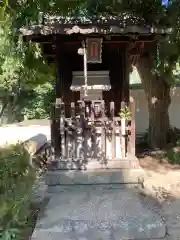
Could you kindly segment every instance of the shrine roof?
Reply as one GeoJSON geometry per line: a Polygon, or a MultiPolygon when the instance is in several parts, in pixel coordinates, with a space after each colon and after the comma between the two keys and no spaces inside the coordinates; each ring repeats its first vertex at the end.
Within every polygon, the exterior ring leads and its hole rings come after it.
{"type": "Polygon", "coordinates": [[[24,36],[39,35],[51,35],[56,34],[69,35],[78,33],[84,35],[89,35],[93,34],[102,35],[118,35],[139,34],[143,35],[162,34],[169,34],[172,30],[169,28],[160,26],[159,28],[153,24],[147,24],[144,19],[141,18],[128,13],[124,13],[117,16],[104,15],[89,17],[90,18],[84,17],[68,17],[58,16],[42,15],[41,20],[38,24],[26,27],[22,27],[20,30],[24,36]]]}

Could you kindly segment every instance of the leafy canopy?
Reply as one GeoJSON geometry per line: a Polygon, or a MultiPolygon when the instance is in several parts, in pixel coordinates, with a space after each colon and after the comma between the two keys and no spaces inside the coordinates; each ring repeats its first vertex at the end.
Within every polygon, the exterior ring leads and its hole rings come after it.
{"type": "Polygon", "coordinates": [[[0,110],[0,117],[2,116],[4,111],[6,107],[11,106],[13,113],[17,113],[17,111],[22,111],[22,106],[23,108],[25,102],[27,103],[26,99],[28,99],[28,92],[33,92],[38,86],[43,84],[50,80],[54,80],[54,72],[53,67],[47,65],[43,58],[39,44],[32,44],[24,43],[21,35],[14,34],[14,28],[12,28],[12,17],[6,16],[5,22],[2,22],[0,26],[0,101],[1,105],[0,110]],[[24,100],[22,99],[24,96],[24,100]]]}

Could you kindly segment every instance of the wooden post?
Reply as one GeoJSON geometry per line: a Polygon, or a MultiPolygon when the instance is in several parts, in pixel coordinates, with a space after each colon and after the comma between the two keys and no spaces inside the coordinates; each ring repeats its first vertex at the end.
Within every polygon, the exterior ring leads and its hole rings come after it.
{"type": "Polygon", "coordinates": [[[110,110],[112,122],[112,141],[111,146],[112,158],[115,159],[116,157],[116,134],[115,123],[114,108],[114,102],[110,102],[110,110]]]}
{"type": "Polygon", "coordinates": [[[134,157],[135,155],[135,140],[136,136],[135,129],[135,103],[133,97],[130,97],[130,102],[131,118],[131,134],[130,139],[131,153],[134,157]]]}
{"type": "Polygon", "coordinates": [[[64,74],[65,68],[64,63],[64,59],[63,59],[65,54],[64,52],[64,48],[63,44],[58,37],[55,38],[56,60],[56,86],[55,84],[56,92],[56,98],[60,98],[63,102],[64,89],[64,85],[65,81],[64,77],[65,73],[64,74]]]}
{"type": "MultiPolygon", "coordinates": [[[[125,119],[121,119],[121,151],[122,159],[124,160],[126,157],[126,123],[125,119]]],[[[126,105],[125,102],[121,102],[121,109],[124,109],[126,105]]]]}
{"type": "Polygon", "coordinates": [[[55,46],[56,52],[55,50],[56,56],[56,82],[55,86],[56,90],[56,98],[60,98],[64,103],[66,107],[66,111],[65,113],[66,117],[70,117],[70,102],[71,104],[73,94],[71,90],[70,91],[70,87],[72,83],[72,65],[71,58],[69,58],[67,48],[63,41],[60,37],[56,36],[55,41],[55,46]]]}
{"type": "Polygon", "coordinates": [[[60,109],[58,104],[54,104],[52,105],[51,116],[51,144],[54,150],[54,156],[55,160],[61,157],[61,147],[60,130],[59,128],[60,124],[60,109]]]}
{"type": "Polygon", "coordinates": [[[122,95],[122,101],[127,102],[125,103],[129,103],[129,77],[130,69],[128,55],[128,48],[127,50],[128,45],[126,45],[125,50],[123,52],[123,80],[122,95]]]}
{"type": "Polygon", "coordinates": [[[61,157],[65,157],[65,146],[66,148],[65,143],[65,107],[63,102],[59,105],[60,109],[60,123],[59,127],[60,131],[60,155],[61,157]]]}
{"type": "Polygon", "coordinates": [[[64,86],[65,80],[65,73],[64,75],[65,68],[63,56],[64,54],[64,50],[63,46],[58,37],[55,38],[56,56],[56,82],[55,86],[56,96],[56,102],[54,108],[54,114],[51,118],[55,118],[53,125],[52,123],[51,132],[51,143],[53,146],[55,150],[55,158],[61,158],[62,156],[62,141],[64,141],[64,139],[62,139],[62,132],[63,130],[61,128],[61,134],[60,131],[60,127],[62,128],[63,123],[64,119],[61,118],[64,117],[60,115],[62,115],[61,103],[63,103],[64,86]]]}
{"type": "Polygon", "coordinates": [[[53,153],[53,157],[56,158],[51,160],[55,160],[58,155],[58,141],[57,137],[58,137],[57,133],[58,125],[58,120],[56,119],[55,104],[52,104],[51,107],[51,144],[53,153]]]}
{"type": "Polygon", "coordinates": [[[111,56],[110,54],[110,56],[111,60],[109,64],[110,64],[110,79],[111,89],[108,94],[110,94],[109,99],[107,100],[111,100],[115,104],[114,107],[115,116],[118,116],[120,110],[122,98],[123,85],[122,87],[123,81],[123,67],[122,63],[123,59],[121,49],[118,49],[118,51],[113,51],[111,56]]]}

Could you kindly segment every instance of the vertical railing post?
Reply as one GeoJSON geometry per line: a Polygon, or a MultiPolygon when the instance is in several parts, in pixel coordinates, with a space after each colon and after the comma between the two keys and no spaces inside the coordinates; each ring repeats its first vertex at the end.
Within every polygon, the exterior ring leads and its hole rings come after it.
{"type": "Polygon", "coordinates": [[[65,154],[65,133],[64,135],[65,127],[65,111],[64,107],[65,108],[64,104],[60,98],[57,98],[56,101],[56,115],[59,119],[59,124],[57,133],[59,137],[58,138],[58,154],[61,159],[65,154]]]}
{"type": "Polygon", "coordinates": [[[61,110],[60,115],[60,127],[61,143],[61,154],[62,156],[60,157],[65,157],[65,106],[63,102],[62,102],[60,106],[60,112],[61,110]]]}
{"type": "Polygon", "coordinates": [[[71,118],[74,119],[75,115],[75,103],[73,102],[71,102],[71,118]]]}
{"type": "Polygon", "coordinates": [[[102,101],[101,106],[102,115],[101,130],[101,149],[103,161],[106,161],[107,155],[107,149],[106,145],[107,143],[106,139],[107,141],[106,137],[107,138],[105,122],[105,103],[106,102],[102,101]]]}
{"type": "Polygon", "coordinates": [[[55,160],[58,154],[57,147],[58,146],[57,139],[58,133],[57,135],[58,131],[58,126],[55,114],[55,104],[51,104],[51,117],[50,115],[51,123],[51,144],[53,155],[52,157],[55,158],[51,160],[55,160]]]}
{"type": "Polygon", "coordinates": [[[112,158],[116,158],[116,136],[115,121],[115,115],[114,102],[110,102],[110,112],[112,124],[112,139],[111,148],[112,154],[112,158]]]}
{"type": "MultiPolygon", "coordinates": [[[[121,119],[121,150],[122,158],[125,159],[126,157],[126,120],[122,118],[121,119]]],[[[121,102],[121,109],[124,109],[126,105],[125,102],[121,102]]]]}
{"type": "Polygon", "coordinates": [[[131,117],[131,121],[130,130],[131,134],[130,139],[131,153],[134,157],[135,155],[135,140],[136,136],[135,129],[135,103],[133,97],[130,97],[130,103],[131,117]]]}
{"type": "Polygon", "coordinates": [[[79,101],[80,113],[80,117],[79,121],[76,121],[77,125],[76,130],[76,157],[77,159],[81,159],[82,154],[83,142],[83,130],[85,118],[85,105],[84,101],[80,102],[79,101]]]}
{"type": "Polygon", "coordinates": [[[54,152],[54,158],[57,159],[61,158],[62,154],[62,151],[61,146],[62,148],[61,139],[60,128],[61,110],[61,106],[59,102],[59,101],[58,97],[55,104],[52,104],[51,115],[51,144],[53,148],[54,152]]]}
{"type": "Polygon", "coordinates": [[[66,135],[66,138],[68,142],[66,146],[68,150],[68,154],[67,156],[69,159],[70,157],[72,161],[73,157],[74,151],[74,140],[75,124],[75,103],[73,102],[71,102],[70,116],[71,116],[69,123],[69,125],[68,138],[66,135]]]}

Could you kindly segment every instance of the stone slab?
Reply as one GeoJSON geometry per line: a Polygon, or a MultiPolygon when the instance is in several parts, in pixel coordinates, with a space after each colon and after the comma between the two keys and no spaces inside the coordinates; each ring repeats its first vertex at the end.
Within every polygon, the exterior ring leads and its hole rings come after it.
{"type": "Polygon", "coordinates": [[[66,170],[62,171],[48,171],[45,177],[45,181],[47,185],[52,186],[59,185],[80,184],[109,184],[116,183],[114,184],[124,183],[128,184],[129,183],[133,184],[131,183],[137,184],[142,183],[144,180],[144,171],[141,169],[107,169],[109,170],[103,169],[99,170],[85,171],[81,170],[77,171],[70,170],[70,171],[66,170]]]}
{"type": "Polygon", "coordinates": [[[59,193],[52,194],[44,212],[40,215],[36,225],[36,227],[32,236],[32,240],[54,240],[58,239],[65,240],[106,240],[110,239],[112,240],[139,239],[137,240],[146,239],[160,239],[165,237],[166,229],[160,217],[153,210],[149,204],[146,206],[140,199],[136,190],[132,188],[122,189],[121,184],[119,189],[106,186],[100,186],[96,185],[92,186],[79,186],[75,185],[68,187],[62,188],[59,193]]]}
{"type": "Polygon", "coordinates": [[[104,160],[90,159],[85,159],[87,160],[82,159],[78,159],[74,160],[70,159],[58,159],[54,161],[52,161],[50,166],[49,167],[50,170],[85,170],[104,169],[140,169],[138,158],[129,156],[125,159],[117,159],[119,160],[113,159],[109,160],[109,159],[104,160]]]}
{"type": "Polygon", "coordinates": [[[46,143],[47,145],[47,137],[43,134],[38,134],[34,136],[29,139],[23,143],[24,146],[27,150],[31,156],[35,155],[36,152],[37,154],[38,150],[40,150],[46,143]]]}

